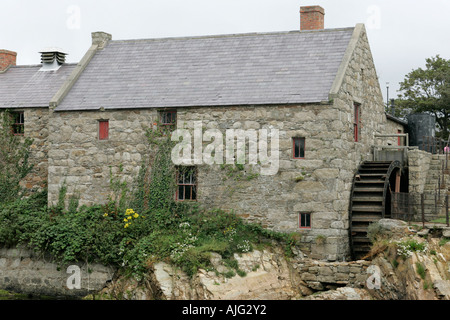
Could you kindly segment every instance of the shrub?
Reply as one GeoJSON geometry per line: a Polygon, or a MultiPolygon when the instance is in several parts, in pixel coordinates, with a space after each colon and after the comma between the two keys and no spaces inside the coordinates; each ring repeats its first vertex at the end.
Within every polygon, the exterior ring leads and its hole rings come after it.
{"type": "Polygon", "coordinates": [[[413,239],[409,239],[405,241],[400,241],[396,242],[397,246],[397,253],[405,259],[411,256],[413,252],[425,252],[428,250],[427,243],[425,242],[418,242],[417,240],[413,239]]]}
{"type": "Polygon", "coordinates": [[[426,271],[425,267],[422,263],[418,262],[416,262],[416,268],[417,272],[421,278],[422,279],[424,280],[426,275],[426,271]]]}

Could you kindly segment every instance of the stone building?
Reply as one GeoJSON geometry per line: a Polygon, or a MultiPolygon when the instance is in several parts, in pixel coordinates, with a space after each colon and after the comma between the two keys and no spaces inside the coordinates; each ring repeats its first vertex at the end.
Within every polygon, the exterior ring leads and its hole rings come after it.
{"type": "Polygon", "coordinates": [[[112,36],[103,32],[92,32],[92,45],[78,65],[62,64],[57,70],[43,71],[40,66],[12,67],[0,74],[0,93],[16,91],[15,98],[3,98],[0,107],[25,111],[25,134],[36,139],[35,153],[39,171],[34,174],[42,178],[47,176],[49,204],[56,204],[62,183],[67,183],[67,195],[80,194],[80,206],[106,202],[110,193],[110,172],[127,181],[135,179],[148,152],[145,132],[156,125],[172,125],[194,131],[200,123],[200,132],[211,129],[224,133],[233,128],[235,134],[251,134],[249,145],[266,132],[276,132],[279,138],[277,171],[267,175],[259,174],[265,165],[247,160],[238,170],[239,177],[230,177],[227,166],[219,164],[193,163],[189,175],[178,181],[177,201],[196,201],[204,205],[233,211],[249,220],[278,231],[301,233],[305,249],[313,257],[334,260],[349,257],[349,210],[353,179],[358,166],[365,160],[374,160],[372,147],[379,142],[374,134],[404,132],[404,124],[386,115],[382,95],[364,24],[348,28],[324,29],[324,10],[319,6],[301,8],[301,27],[299,31],[177,38],[130,40],[112,40],[112,36]],[[26,81],[19,81],[23,86],[10,82],[28,69],[26,81]],[[31,87],[42,94],[26,92],[31,87]]]}
{"type": "Polygon", "coordinates": [[[48,141],[49,131],[49,102],[75,68],[76,64],[63,63],[65,55],[59,48],[48,48],[41,52],[41,64],[20,66],[16,66],[17,53],[0,49],[0,110],[8,110],[14,119],[14,134],[27,137],[32,139],[30,162],[34,165],[32,172],[23,180],[23,185],[31,190],[38,190],[46,186],[48,175],[48,156],[49,146],[48,141]]]}

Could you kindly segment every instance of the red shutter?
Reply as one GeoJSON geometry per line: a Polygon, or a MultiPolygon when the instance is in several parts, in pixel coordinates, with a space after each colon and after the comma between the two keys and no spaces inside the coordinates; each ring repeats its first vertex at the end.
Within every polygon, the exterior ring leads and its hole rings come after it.
{"type": "Polygon", "coordinates": [[[109,121],[105,120],[107,121],[99,121],[99,140],[107,140],[109,136],[109,121]]]}

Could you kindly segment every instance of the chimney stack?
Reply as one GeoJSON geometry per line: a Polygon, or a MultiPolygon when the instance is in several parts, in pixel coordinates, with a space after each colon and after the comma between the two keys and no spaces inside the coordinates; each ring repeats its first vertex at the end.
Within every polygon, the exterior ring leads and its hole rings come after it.
{"type": "Polygon", "coordinates": [[[6,71],[10,66],[14,66],[16,65],[16,61],[17,53],[15,52],[10,51],[6,50],[0,50],[0,72],[6,71]]]}
{"type": "Polygon", "coordinates": [[[103,49],[110,40],[112,40],[112,35],[105,32],[100,32],[102,31],[98,32],[93,32],[91,33],[92,41],[92,45],[97,45],[99,49],[103,49]]]}
{"type": "Polygon", "coordinates": [[[319,6],[305,6],[300,8],[300,31],[309,30],[319,30],[324,29],[324,17],[325,13],[323,8],[319,6]]]}

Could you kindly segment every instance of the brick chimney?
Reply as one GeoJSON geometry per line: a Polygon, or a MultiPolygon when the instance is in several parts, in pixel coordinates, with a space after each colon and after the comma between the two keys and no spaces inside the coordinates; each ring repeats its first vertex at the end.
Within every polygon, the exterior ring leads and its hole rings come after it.
{"type": "Polygon", "coordinates": [[[6,50],[0,50],[0,72],[2,72],[6,70],[11,66],[15,66],[16,65],[16,61],[17,53],[15,52],[10,51],[6,50]]]}
{"type": "Polygon", "coordinates": [[[324,29],[324,17],[325,13],[323,8],[319,6],[304,6],[300,8],[300,31],[307,30],[319,30],[324,29]]]}

